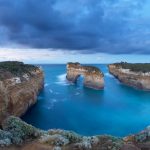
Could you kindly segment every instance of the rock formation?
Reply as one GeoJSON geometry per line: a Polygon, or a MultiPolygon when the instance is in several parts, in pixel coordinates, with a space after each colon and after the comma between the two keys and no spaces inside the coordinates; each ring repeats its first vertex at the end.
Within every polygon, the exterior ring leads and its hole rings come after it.
{"type": "Polygon", "coordinates": [[[75,83],[80,75],[83,75],[84,77],[84,86],[91,88],[98,89],[103,89],[104,87],[104,83],[103,74],[97,67],[89,66],[82,66],[78,63],[68,63],[67,66],[67,75],[66,77],[68,81],[75,83]]]}
{"type": "MultiPolygon", "coordinates": [[[[20,118],[12,116],[11,115],[19,116],[23,114],[28,108],[36,102],[37,95],[39,91],[43,86],[43,73],[41,69],[37,67],[30,65],[26,65],[22,63],[18,62],[4,62],[0,64],[0,117],[1,121],[0,134],[0,150],[146,150],[150,149],[150,127],[148,127],[139,133],[134,135],[132,135],[122,138],[115,137],[106,135],[92,136],[82,136],[70,131],[61,130],[57,129],[53,129],[46,131],[41,130],[34,127],[22,121],[20,118]]],[[[82,68],[78,63],[77,71],[78,69],[81,71],[78,75],[84,72],[87,74],[86,66],[82,68]],[[83,72],[80,70],[84,70],[83,72]]],[[[76,81],[72,73],[74,69],[71,69],[69,73],[71,81],[76,81]]],[[[110,69],[114,69],[114,65],[109,65],[110,69]]],[[[93,68],[89,73],[91,74],[93,68]]]]}
{"type": "Polygon", "coordinates": [[[140,89],[146,90],[150,90],[150,71],[148,71],[149,65],[150,64],[137,64],[121,63],[114,63],[116,64],[111,64],[107,67],[109,67],[109,72],[117,78],[123,83],[130,86],[140,89]]]}
{"type": "Polygon", "coordinates": [[[0,122],[5,118],[10,115],[19,116],[23,115],[28,109],[31,106],[36,103],[38,92],[42,89],[44,82],[44,78],[43,71],[39,68],[32,65],[26,65],[20,62],[1,62],[0,65],[0,122]]]}
{"type": "Polygon", "coordinates": [[[73,132],[69,131],[61,130],[57,129],[53,129],[46,131],[40,130],[24,122],[20,119],[16,117],[11,116],[2,122],[2,130],[0,130],[0,149],[5,150],[149,150],[150,148],[150,142],[149,144],[150,136],[150,127],[148,127],[139,133],[122,138],[115,137],[106,135],[90,136],[82,136],[73,132]]]}

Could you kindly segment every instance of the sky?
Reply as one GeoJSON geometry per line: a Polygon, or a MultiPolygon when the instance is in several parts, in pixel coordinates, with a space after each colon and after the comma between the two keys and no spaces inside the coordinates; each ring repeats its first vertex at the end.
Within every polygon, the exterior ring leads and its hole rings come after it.
{"type": "Polygon", "coordinates": [[[78,61],[82,63],[107,63],[123,61],[136,62],[150,62],[150,0],[0,0],[0,61],[11,60],[17,60],[29,63],[65,63],[69,61],[78,61]]]}

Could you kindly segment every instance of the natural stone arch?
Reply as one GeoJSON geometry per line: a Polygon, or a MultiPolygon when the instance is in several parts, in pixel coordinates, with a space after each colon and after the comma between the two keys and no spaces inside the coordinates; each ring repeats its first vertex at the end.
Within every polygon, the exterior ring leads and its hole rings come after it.
{"type": "Polygon", "coordinates": [[[84,81],[83,82],[84,86],[91,88],[98,89],[103,89],[104,87],[104,81],[103,77],[104,77],[103,73],[96,67],[92,66],[81,66],[80,63],[68,63],[67,66],[67,77],[66,75],[67,80],[71,82],[76,83],[76,82],[80,75],[82,75],[84,77],[84,81]]]}

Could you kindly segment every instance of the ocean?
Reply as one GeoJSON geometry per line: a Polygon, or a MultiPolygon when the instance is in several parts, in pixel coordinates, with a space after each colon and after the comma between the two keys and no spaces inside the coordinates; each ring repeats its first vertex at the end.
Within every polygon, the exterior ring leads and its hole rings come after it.
{"type": "Polygon", "coordinates": [[[78,80],[77,84],[69,84],[66,80],[66,65],[39,65],[43,68],[45,75],[45,83],[44,88],[41,92],[38,97],[37,103],[31,108],[28,111],[22,118],[26,122],[31,124],[38,128],[46,130],[51,128],[60,129],[71,130],[80,134],[88,136],[94,135],[107,134],[120,137],[139,132],[149,125],[150,125],[150,92],[146,91],[139,90],[125,85],[121,83],[110,74],[108,70],[107,65],[94,65],[101,69],[104,74],[105,86],[104,90],[95,90],[83,87],[83,77],[81,76],[78,80]]]}

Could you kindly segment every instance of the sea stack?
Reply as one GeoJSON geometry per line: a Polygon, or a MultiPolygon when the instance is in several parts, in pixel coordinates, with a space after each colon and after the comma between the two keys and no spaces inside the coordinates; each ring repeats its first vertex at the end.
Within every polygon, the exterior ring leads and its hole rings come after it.
{"type": "Polygon", "coordinates": [[[77,80],[80,75],[83,75],[84,77],[84,86],[87,87],[95,89],[103,89],[104,87],[104,81],[103,77],[104,77],[103,73],[101,72],[99,68],[92,66],[88,66],[84,65],[84,66],[79,63],[68,63],[67,66],[67,77],[66,75],[67,80],[73,83],[76,83],[77,80]]]}
{"type": "Polygon", "coordinates": [[[42,70],[38,67],[32,65],[28,65],[21,62],[13,61],[8,61],[6,62],[0,62],[0,123],[7,117],[11,115],[17,116],[21,116],[22,115],[27,111],[29,107],[36,103],[38,92],[43,88],[44,80],[44,75],[42,70]]]}
{"type": "Polygon", "coordinates": [[[122,63],[117,63],[111,64],[107,67],[109,67],[109,72],[113,75],[121,81],[119,82],[121,82],[127,85],[140,89],[146,90],[150,90],[150,64],[148,63],[133,63],[135,64],[131,63],[121,62],[122,63]]]}

